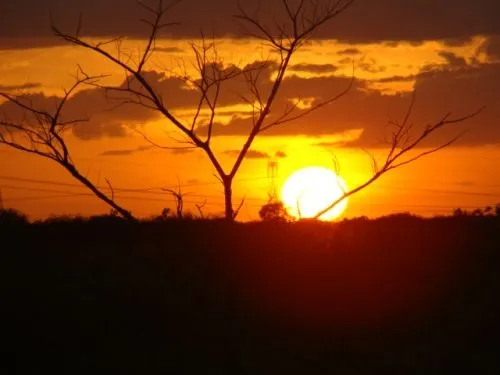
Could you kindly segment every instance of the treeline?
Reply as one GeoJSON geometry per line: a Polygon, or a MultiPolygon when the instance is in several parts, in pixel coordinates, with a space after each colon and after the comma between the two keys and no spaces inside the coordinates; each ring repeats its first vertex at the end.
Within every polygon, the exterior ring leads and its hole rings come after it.
{"type": "Polygon", "coordinates": [[[1,226],[0,274],[2,290],[2,338],[7,347],[2,365],[8,373],[38,373],[44,369],[56,373],[87,374],[192,374],[207,373],[230,374],[447,374],[463,372],[493,374],[500,373],[497,344],[500,333],[500,250],[500,220],[495,216],[454,216],[426,219],[406,214],[397,214],[373,220],[361,218],[332,223],[305,221],[294,223],[277,222],[231,223],[224,220],[154,220],[136,223],[110,216],[70,219],[53,219],[27,225],[1,226]]]}

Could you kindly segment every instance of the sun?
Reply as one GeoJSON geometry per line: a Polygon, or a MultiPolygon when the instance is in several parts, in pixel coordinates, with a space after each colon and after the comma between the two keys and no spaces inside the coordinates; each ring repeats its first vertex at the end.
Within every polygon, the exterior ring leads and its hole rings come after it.
{"type": "MultiPolygon", "coordinates": [[[[338,199],[348,190],[345,181],[339,176],[331,170],[327,168],[314,166],[301,169],[290,175],[286,180],[282,188],[281,194],[281,198],[286,207],[289,214],[296,218],[311,218],[338,199]]],[[[318,219],[325,221],[331,221],[339,217],[346,210],[348,203],[347,197],[333,208],[318,219]]]]}

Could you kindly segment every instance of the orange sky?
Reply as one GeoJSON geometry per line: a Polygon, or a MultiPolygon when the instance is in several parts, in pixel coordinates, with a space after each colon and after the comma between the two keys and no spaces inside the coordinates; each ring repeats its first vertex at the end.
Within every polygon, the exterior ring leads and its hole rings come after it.
{"type": "MultiPolygon", "coordinates": [[[[258,210],[265,202],[272,183],[268,175],[268,163],[278,152],[278,175],[274,183],[279,189],[287,176],[301,167],[316,165],[333,168],[332,156],[340,162],[342,176],[350,188],[370,177],[370,162],[362,147],[380,157],[387,151],[379,144],[389,120],[401,118],[409,103],[408,93],[417,87],[415,114],[416,130],[451,110],[458,115],[471,112],[481,105],[487,104],[491,111],[457,129],[452,129],[425,146],[433,146],[465,127],[471,130],[457,145],[387,175],[363,192],[351,198],[345,216],[377,216],[394,212],[408,211],[423,215],[450,213],[454,207],[476,208],[500,202],[500,138],[497,88],[492,79],[500,76],[500,60],[483,49],[488,37],[476,36],[466,42],[454,46],[441,41],[350,44],[328,39],[311,41],[295,56],[284,84],[282,102],[301,98],[306,109],[310,100],[339,91],[351,77],[353,65],[356,83],[351,92],[328,108],[274,133],[258,139],[252,148],[253,152],[243,165],[235,181],[235,206],[245,196],[239,220],[258,220],[258,210]]],[[[87,92],[76,94],[67,107],[70,114],[90,113],[93,121],[67,135],[76,164],[92,181],[103,188],[108,178],[116,190],[118,202],[142,218],[159,214],[164,207],[174,208],[173,200],[160,188],[181,185],[186,195],[187,209],[196,213],[195,205],[206,202],[205,214],[220,214],[223,210],[222,188],[213,174],[214,170],[201,152],[175,152],[152,148],[131,129],[139,128],[160,144],[171,144],[164,131],[173,130],[165,120],[134,109],[104,110],[112,105],[99,97],[97,89],[86,88],[87,92]]],[[[90,214],[107,212],[108,208],[84,189],[57,164],[0,145],[0,187],[4,206],[19,209],[35,219],[54,214],[90,214]]],[[[77,63],[89,74],[110,74],[105,83],[119,85],[124,80],[121,71],[94,54],[72,46],[52,46],[35,48],[0,49],[0,91],[34,96],[45,105],[50,102],[48,96],[61,94],[62,89],[71,85],[77,63]]],[[[249,108],[235,99],[230,87],[218,119],[220,136],[216,137],[215,148],[223,164],[228,167],[235,161],[232,151],[239,149],[243,143],[241,118],[248,117],[249,108]]],[[[158,51],[147,68],[159,72],[179,69],[181,60],[189,75],[192,55],[189,45],[198,41],[193,39],[161,39],[157,45],[158,51]]],[[[255,39],[216,39],[220,58],[227,64],[245,65],[271,57],[270,51],[255,39]]],[[[186,120],[193,115],[194,105],[189,88],[181,87],[168,75],[154,78],[172,104],[173,113],[186,120]]],[[[143,40],[129,39],[121,46],[133,55],[145,44],[143,40]]],[[[9,109],[0,102],[0,113],[9,109]]]]}

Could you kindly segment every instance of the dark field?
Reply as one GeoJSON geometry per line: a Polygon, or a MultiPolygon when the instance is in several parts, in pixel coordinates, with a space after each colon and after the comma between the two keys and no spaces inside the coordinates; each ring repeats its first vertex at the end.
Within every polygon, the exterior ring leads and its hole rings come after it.
{"type": "Polygon", "coordinates": [[[282,224],[277,223],[231,224],[218,221],[171,221],[134,224],[111,218],[80,221],[0,226],[0,263],[2,310],[1,336],[6,374],[64,373],[69,374],[453,374],[500,374],[500,220],[496,217],[468,217],[423,219],[400,216],[371,220],[353,220],[335,224],[308,223],[282,224]]]}

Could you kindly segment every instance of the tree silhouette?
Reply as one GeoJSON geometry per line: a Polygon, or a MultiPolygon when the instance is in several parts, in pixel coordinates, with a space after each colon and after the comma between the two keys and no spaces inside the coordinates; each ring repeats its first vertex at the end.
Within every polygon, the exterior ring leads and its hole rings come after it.
{"type": "Polygon", "coordinates": [[[260,218],[264,221],[281,221],[286,222],[292,220],[286,209],[282,201],[271,201],[270,202],[262,206],[260,210],[259,209],[259,214],[260,218]]]}
{"type": "Polygon", "coordinates": [[[64,119],[64,112],[65,105],[71,96],[80,86],[92,84],[98,81],[103,76],[88,76],[79,66],[76,77],[76,82],[65,92],[63,97],[54,101],[54,110],[38,107],[24,97],[20,96],[15,96],[0,92],[0,97],[6,100],[23,114],[18,118],[13,118],[5,113],[0,119],[0,143],[15,149],[40,156],[54,161],[60,165],[77,180],[86,187],[97,197],[111,207],[111,210],[130,220],[135,220],[132,214],[114,200],[114,192],[110,184],[111,196],[106,194],[79,171],[71,156],[65,137],[66,132],[75,124],[87,121],[89,119],[64,119]]]}
{"type": "Polygon", "coordinates": [[[427,156],[435,153],[451,145],[464,135],[465,131],[460,133],[441,144],[429,150],[419,151],[415,156],[409,156],[410,152],[421,146],[424,141],[447,126],[465,121],[479,114],[485,108],[481,108],[464,116],[458,117],[451,117],[451,113],[446,114],[436,122],[428,125],[417,135],[411,134],[414,127],[410,120],[415,101],[416,96],[414,92],[407,112],[402,122],[394,121],[390,121],[393,128],[390,138],[386,140],[389,151],[381,165],[374,156],[367,152],[371,159],[373,175],[370,178],[353,189],[345,192],[335,201],[317,213],[313,218],[317,219],[332,209],[345,199],[364,189],[376,181],[382,176],[388,172],[400,167],[407,165],[427,156]]]}
{"type": "MultiPolygon", "coordinates": [[[[160,31],[175,24],[164,20],[167,14],[179,1],[167,3],[160,0],[156,8],[138,2],[151,15],[151,19],[143,21],[151,28],[146,46],[135,63],[128,54],[119,49],[117,54],[110,53],[104,46],[121,39],[114,39],[107,42],[92,43],[79,36],[80,23],[75,33],[66,33],[54,25],[53,30],[55,35],[72,44],[92,51],[102,56],[120,68],[125,72],[125,85],[119,87],[101,86],[111,93],[117,94],[123,103],[138,105],[158,112],[177,129],[189,147],[201,149],[212,164],[223,187],[225,200],[225,219],[234,220],[240,210],[233,208],[233,196],[232,189],[233,181],[256,138],[267,130],[297,119],[333,102],[348,92],[353,82],[342,91],[316,104],[307,111],[298,112],[299,104],[292,104],[283,110],[282,114],[269,120],[292,57],[318,29],[346,10],[355,0],[322,0],[293,2],[289,0],[282,0],[282,8],[286,18],[283,24],[279,23],[269,26],[239,5],[239,13],[235,16],[249,36],[259,39],[273,50],[278,57],[276,62],[269,60],[241,69],[234,66],[227,67],[218,55],[216,41],[209,41],[202,35],[201,43],[192,45],[198,77],[190,77],[187,73],[177,76],[197,89],[199,96],[196,112],[189,124],[184,123],[165,103],[161,95],[146,78],[146,65],[154,53],[156,44],[160,31]],[[220,106],[221,93],[226,83],[237,78],[245,80],[248,89],[246,93],[241,93],[241,98],[253,109],[253,125],[231,168],[226,172],[212,147],[213,132],[217,111],[220,106]],[[275,79],[266,91],[258,84],[264,71],[272,67],[275,71],[275,79]],[[204,110],[210,113],[205,135],[199,132],[200,116],[204,110]]],[[[149,143],[157,144],[145,136],[149,143]]]]}

